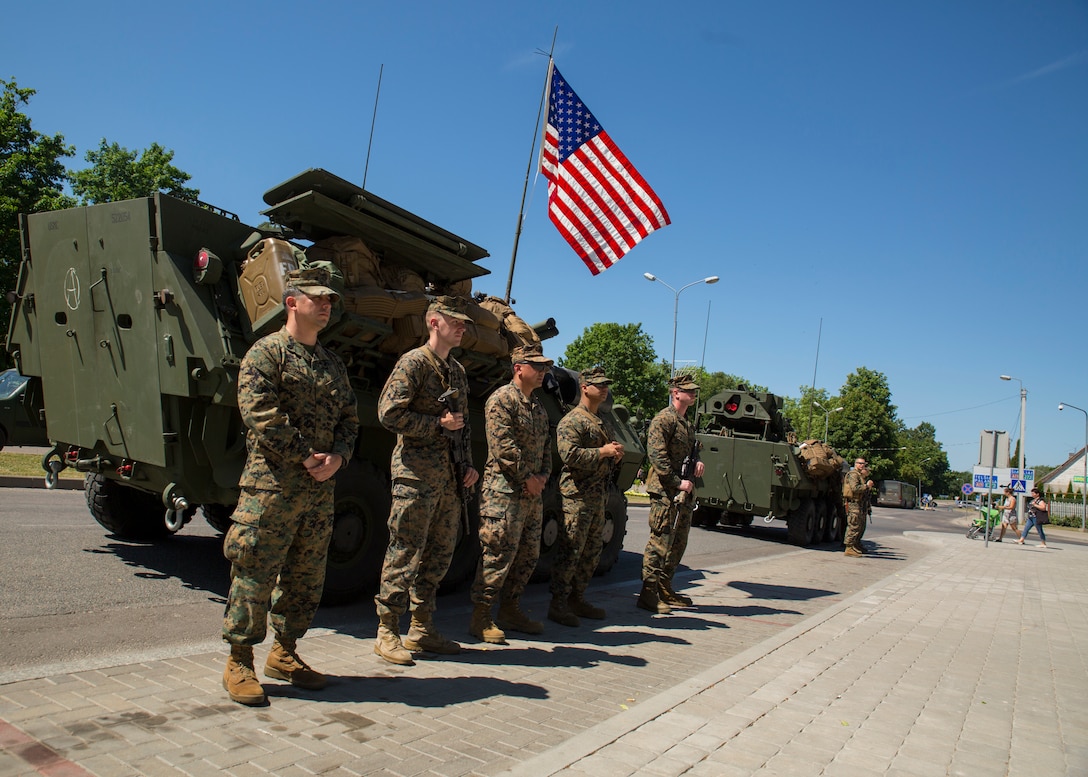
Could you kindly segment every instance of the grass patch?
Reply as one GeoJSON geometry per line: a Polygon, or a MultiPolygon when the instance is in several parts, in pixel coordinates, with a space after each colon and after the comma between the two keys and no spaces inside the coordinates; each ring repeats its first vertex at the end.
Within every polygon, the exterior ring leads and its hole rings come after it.
{"type": "MultiPolygon", "coordinates": [[[[44,479],[45,473],[41,466],[42,455],[21,453],[0,452],[0,476],[20,476],[44,479]]],[[[82,479],[85,475],[68,467],[60,473],[60,477],[66,479],[82,479]]]]}

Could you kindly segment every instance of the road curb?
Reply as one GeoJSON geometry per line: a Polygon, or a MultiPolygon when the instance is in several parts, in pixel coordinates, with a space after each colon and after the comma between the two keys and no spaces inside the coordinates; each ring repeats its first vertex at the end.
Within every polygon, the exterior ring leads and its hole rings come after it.
{"type": "MultiPolygon", "coordinates": [[[[0,488],[47,488],[43,475],[39,478],[24,476],[0,476],[0,488]]],[[[61,490],[82,490],[84,483],[83,479],[69,478],[58,478],[55,488],[61,490]]]]}

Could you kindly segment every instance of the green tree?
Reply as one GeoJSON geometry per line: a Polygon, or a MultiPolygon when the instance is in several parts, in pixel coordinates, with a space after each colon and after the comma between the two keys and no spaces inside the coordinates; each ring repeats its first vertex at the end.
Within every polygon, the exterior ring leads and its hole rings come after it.
{"type": "Polygon", "coordinates": [[[658,361],[651,337],[643,331],[640,324],[595,323],[568,345],[564,354],[558,361],[561,366],[580,371],[600,364],[614,382],[612,386],[615,402],[625,405],[634,417],[646,421],[667,404],[667,386],[668,366],[658,361]]]}
{"type": "MultiPolygon", "coordinates": [[[[30,118],[20,110],[36,92],[32,89],[19,88],[15,80],[7,81],[0,79],[3,90],[0,100],[0,294],[16,289],[21,253],[18,214],[68,207],[75,203],[61,191],[66,177],[62,158],[74,155],[74,148],[65,143],[62,135],[46,136],[33,129],[30,118]]],[[[0,345],[6,340],[10,314],[10,304],[0,296],[0,345]]],[[[0,347],[0,366],[8,366],[10,362],[6,349],[0,347]]]]}
{"type": "Polygon", "coordinates": [[[947,456],[936,439],[936,429],[931,423],[923,422],[913,429],[899,428],[898,439],[900,450],[897,457],[899,467],[897,478],[909,483],[920,483],[923,490],[930,492],[949,493],[947,456]]]}
{"type": "Polygon", "coordinates": [[[896,408],[891,402],[891,392],[886,378],[883,374],[864,367],[860,367],[848,376],[840,392],[839,402],[844,408],[842,419],[837,425],[834,437],[836,449],[845,457],[866,456],[875,480],[891,478],[897,473],[896,457],[899,447],[896,408]]]}
{"type": "Polygon", "coordinates": [[[183,186],[192,177],[173,165],[174,152],[154,143],[139,153],[102,139],[97,150],[88,151],[85,158],[93,166],[70,174],[72,190],[84,205],[146,197],[158,192],[164,192],[183,199],[196,200],[200,190],[183,186]]]}
{"type": "MultiPolygon", "coordinates": [[[[824,434],[825,412],[841,406],[841,402],[824,388],[815,389],[807,386],[800,386],[801,398],[784,398],[783,411],[800,439],[822,438],[824,434]],[[815,403],[819,404],[824,410],[816,407],[815,403]]],[[[842,411],[827,417],[829,433],[827,442],[833,445],[837,424],[841,419],[842,411]]]]}

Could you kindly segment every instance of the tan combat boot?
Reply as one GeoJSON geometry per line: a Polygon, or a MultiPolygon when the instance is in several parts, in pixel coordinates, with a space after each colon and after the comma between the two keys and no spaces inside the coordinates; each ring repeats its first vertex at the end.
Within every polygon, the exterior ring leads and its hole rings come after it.
{"type": "Polygon", "coordinates": [[[518,599],[503,599],[500,604],[496,618],[496,622],[499,627],[508,631],[515,631],[532,635],[542,634],[544,630],[543,623],[530,619],[520,608],[518,599]]]}
{"type": "Polygon", "coordinates": [[[583,594],[573,592],[570,596],[568,602],[570,611],[577,616],[598,620],[602,620],[606,617],[606,613],[604,609],[593,605],[586,601],[583,594]]]}
{"type": "Polygon", "coordinates": [[[266,697],[263,688],[257,679],[253,663],[253,647],[232,645],[223,679],[223,686],[232,700],[238,703],[248,705],[260,705],[265,703],[266,697]]]}
{"type": "Polygon", "coordinates": [[[410,628],[402,644],[408,650],[416,652],[423,651],[447,655],[455,655],[460,653],[461,649],[459,644],[444,637],[434,625],[429,611],[417,610],[412,613],[410,628]]]}
{"type": "Polygon", "coordinates": [[[845,556],[858,557],[862,557],[864,554],[855,547],[853,546],[846,546],[844,553],[845,556]]]}
{"type": "Polygon", "coordinates": [[[472,615],[469,630],[470,634],[485,643],[500,644],[505,644],[505,633],[492,621],[490,605],[482,604],[475,604],[472,615]]]}
{"type": "Polygon", "coordinates": [[[374,653],[390,663],[401,665],[414,665],[411,653],[403,646],[400,639],[398,618],[395,614],[389,613],[379,617],[379,624],[374,649],[374,653]]]}
{"type": "Polygon", "coordinates": [[[309,667],[297,654],[294,644],[286,644],[276,639],[267,658],[263,673],[266,677],[288,681],[292,685],[301,688],[311,690],[320,690],[328,684],[325,676],[309,667]]]}
{"type": "Polygon", "coordinates": [[[658,584],[656,580],[648,580],[644,582],[636,604],[640,608],[656,614],[666,614],[671,613],[671,609],[668,604],[660,600],[658,593],[658,584]]]}
{"type": "Polygon", "coordinates": [[[671,580],[663,578],[659,582],[658,594],[660,600],[671,606],[690,606],[694,603],[691,598],[676,592],[672,589],[671,580]]]}
{"type": "Polygon", "coordinates": [[[565,626],[572,627],[577,627],[581,624],[578,617],[571,609],[569,600],[565,600],[560,597],[553,596],[550,603],[547,615],[548,619],[565,626]]]}

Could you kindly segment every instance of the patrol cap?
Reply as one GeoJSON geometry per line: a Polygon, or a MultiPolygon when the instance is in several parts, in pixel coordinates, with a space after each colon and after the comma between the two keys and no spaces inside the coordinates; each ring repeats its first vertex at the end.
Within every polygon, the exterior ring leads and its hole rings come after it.
{"type": "Polygon", "coordinates": [[[603,367],[596,366],[582,372],[580,377],[581,383],[588,385],[608,385],[613,382],[606,374],[603,367]]]}
{"type": "Polygon", "coordinates": [[[511,362],[515,364],[522,363],[526,363],[543,364],[550,367],[554,362],[543,355],[541,345],[522,345],[514,348],[511,354],[511,362]]]}
{"type": "Polygon", "coordinates": [[[670,379],[668,383],[670,389],[693,390],[698,390],[699,386],[690,375],[684,374],[677,374],[670,379]]]}
{"type": "Polygon", "coordinates": [[[289,288],[294,288],[310,296],[330,296],[339,299],[340,294],[331,287],[331,276],[327,269],[320,268],[292,269],[285,274],[285,285],[289,288]]]}
{"type": "Polygon", "coordinates": [[[464,304],[459,298],[451,296],[437,296],[432,299],[428,307],[428,313],[435,312],[454,318],[468,322],[472,321],[471,317],[465,312],[464,304]]]}

